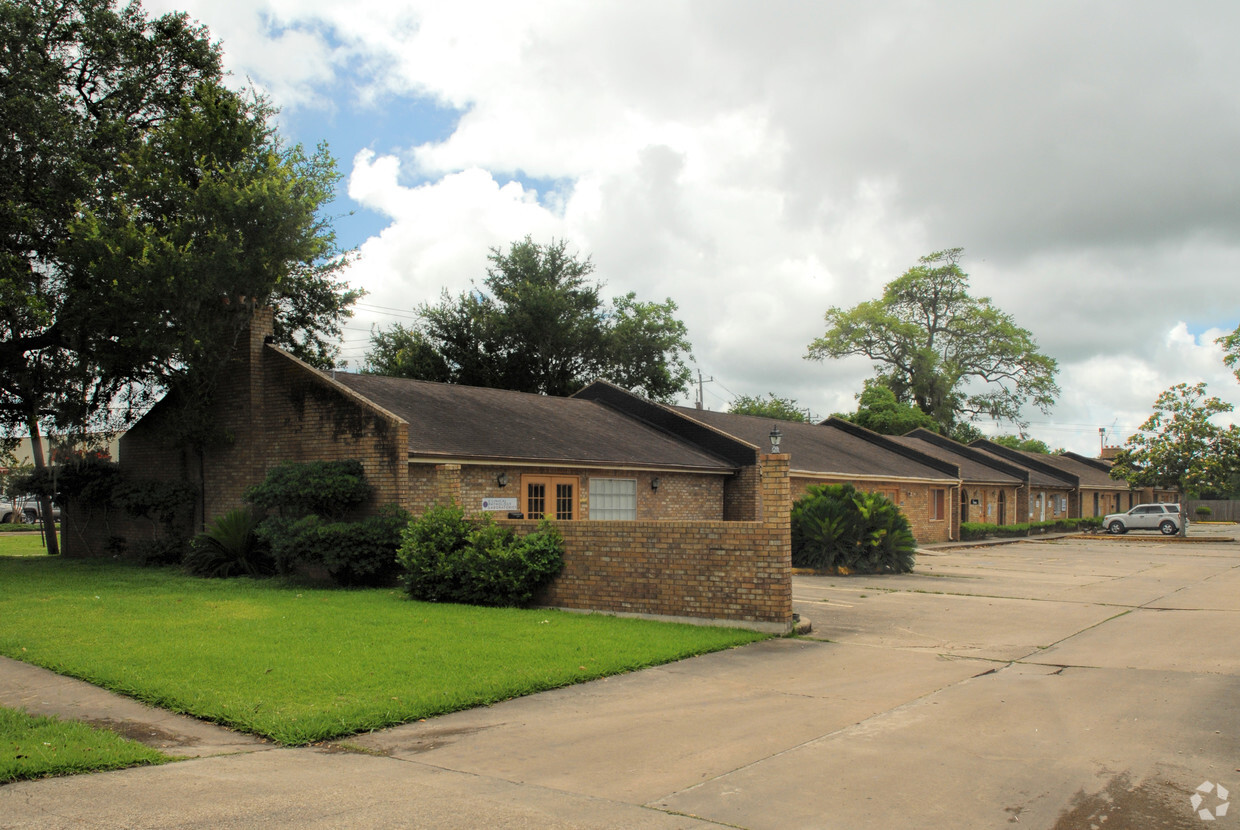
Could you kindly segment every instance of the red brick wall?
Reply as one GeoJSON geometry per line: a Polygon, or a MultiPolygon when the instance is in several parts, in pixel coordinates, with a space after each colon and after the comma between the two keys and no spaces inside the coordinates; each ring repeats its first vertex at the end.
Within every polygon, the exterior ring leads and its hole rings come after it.
{"type": "Polygon", "coordinates": [[[724,488],[724,519],[730,521],[745,521],[758,520],[760,514],[761,480],[759,468],[755,466],[742,468],[739,473],[726,480],[724,488]]]}

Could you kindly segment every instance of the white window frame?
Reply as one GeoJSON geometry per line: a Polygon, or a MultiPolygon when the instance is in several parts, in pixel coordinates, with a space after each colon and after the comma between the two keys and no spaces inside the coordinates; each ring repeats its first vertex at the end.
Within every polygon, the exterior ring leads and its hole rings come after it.
{"type": "Polygon", "coordinates": [[[592,477],[588,479],[589,503],[589,520],[610,520],[635,521],[637,517],[637,480],[625,478],[596,478],[592,477]],[[627,485],[628,492],[602,492],[606,489],[610,489],[614,485],[627,485]],[[628,504],[617,504],[616,501],[628,501],[628,504]]]}

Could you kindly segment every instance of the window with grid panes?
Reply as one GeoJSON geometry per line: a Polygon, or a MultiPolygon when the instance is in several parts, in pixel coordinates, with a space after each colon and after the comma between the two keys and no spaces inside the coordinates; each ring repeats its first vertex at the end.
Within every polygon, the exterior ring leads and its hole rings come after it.
{"type": "Polygon", "coordinates": [[[593,520],[636,520],[636,479],[613,479],[591,478],[589,482],[589,518],[593,520]]]}

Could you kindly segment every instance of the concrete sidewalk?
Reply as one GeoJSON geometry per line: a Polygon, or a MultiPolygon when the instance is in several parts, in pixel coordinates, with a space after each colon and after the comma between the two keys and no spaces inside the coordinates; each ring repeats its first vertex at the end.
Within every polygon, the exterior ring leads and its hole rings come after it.
{"type": "MultiPolygon", "coordinates": [[[[1240,794],[1240,640],[1240,549],[1226,533],[1213,545],[1176,546],[1142,541],[1039,540],[995,547],[940,550],[919,560],[918,574],[890,577],[796,577],[796,609],[816,623],[811,638],[776,640],[353,738],[333,746],[281,749],[206,725],[185,724],[155,711],[122,716],[149,720],[195,759],[158,767],[0,786],[0,827],[686,827],[819,828],[960,827],[1123,828],[1203,826],[1188,799],[1207,780],[1240,794]]],[[[99,722],[108,719],[112,696],[23,666],[0,663],[0,705],[63,707],[99,722]]],[[[1202,808],[1218,806],[1212,792],[1202,808]]]]}

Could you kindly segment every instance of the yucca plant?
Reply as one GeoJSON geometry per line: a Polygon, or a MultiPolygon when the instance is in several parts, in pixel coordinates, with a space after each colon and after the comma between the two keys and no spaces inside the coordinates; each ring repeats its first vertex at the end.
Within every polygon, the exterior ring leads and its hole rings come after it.
{"type": "Polygon", "coordinates": [[[207,530],[193,539],[183,564],[184,568],[194,575],[216,578],[239,576],[266,576],[274,573],[274,563],[267,549],[255,532],[260,520],[253,510],[239,507],[217,517],[207,530]]]}

